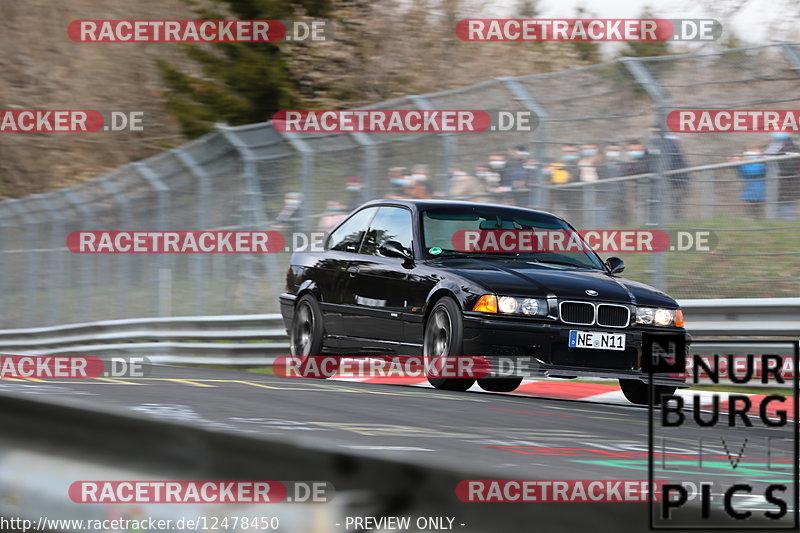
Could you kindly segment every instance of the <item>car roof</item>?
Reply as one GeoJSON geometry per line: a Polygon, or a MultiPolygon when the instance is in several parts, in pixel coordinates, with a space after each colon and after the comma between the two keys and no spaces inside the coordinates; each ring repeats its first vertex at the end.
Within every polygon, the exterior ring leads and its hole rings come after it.
{"type": "Polygon", "coordinates": [[[380,199],[367,202],[357,208],[371,207],[385,205],[399,205],[408,207],[414,210],[441,207],[454,207],[461,206],[512,209],[522,210],[545,215],[549,215],[557,218],[561,218],[554,214],[546,211],[532,209],[525,207],[492,203],[429,199],[380,199]]]}

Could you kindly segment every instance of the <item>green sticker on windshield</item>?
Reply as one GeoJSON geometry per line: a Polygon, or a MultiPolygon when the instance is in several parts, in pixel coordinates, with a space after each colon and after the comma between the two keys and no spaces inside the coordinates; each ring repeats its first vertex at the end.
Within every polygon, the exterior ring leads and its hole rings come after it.
{"type": "Polygon", "coordinates": [[[442,248],[438,247],[433,247],[429,249],[429,253],[432,255],[438,255],[442,253],[442,248]]]}

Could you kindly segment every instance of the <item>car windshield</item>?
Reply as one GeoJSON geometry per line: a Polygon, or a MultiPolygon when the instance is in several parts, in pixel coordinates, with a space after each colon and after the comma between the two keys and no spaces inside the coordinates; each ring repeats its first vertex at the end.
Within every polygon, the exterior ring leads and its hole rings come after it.
{"type": "Polygon", "coordinates": [[[503,259],[514,258],[555,268],[568,269],[572,268],[605,270],[599,257],[587,247],[575,230],[563,220],[552,215],[520,209],[484,206],[451,206],[426,209],[421,212],[421,229],[424,253],[427,258],[444,257],[478,257],[490,259],[503,259]]]}

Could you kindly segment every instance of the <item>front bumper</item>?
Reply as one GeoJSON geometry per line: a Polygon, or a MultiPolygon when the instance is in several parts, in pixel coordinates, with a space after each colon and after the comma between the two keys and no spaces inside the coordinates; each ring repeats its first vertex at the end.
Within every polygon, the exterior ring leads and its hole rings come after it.
{"type": "Polygon", "coordinates": [[[297,297],[293,294],[286,293],[282,293],[279,298],[280,311],[285,328],[288,334],[294,317],[294,308],[297,297]]]}
{"type": "MultiPolygon", "coordinates": [[[[477,313],[464,313],[464,355],[484,356],[489,362],[493,375],[521,375],[525,377],[597,377],[648,380],[649,373],[642,368],[643,347],[655,340],[669,340],[688,348],[690,337],[683,328],[650,328],[631,326],[623,328],[613,328],[597,326],[568,325],[548,319],[534,320],[525,318],[509,317],[496,318],[477,313]],[[624,333],[626,338],[625,350],[606,350],[567,347],[570,330],[616,333],[624,333]]],[[[657,373],[652,376],[655,384],[677,386],[685,385],[685,375],[681,373],[657,373]]]]}

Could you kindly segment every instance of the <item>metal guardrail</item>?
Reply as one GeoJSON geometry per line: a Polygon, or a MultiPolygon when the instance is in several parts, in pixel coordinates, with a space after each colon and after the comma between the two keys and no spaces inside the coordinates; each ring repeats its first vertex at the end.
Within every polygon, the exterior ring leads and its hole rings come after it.
{"type": "MultiPolygon", "coordinates": [[[[289,354],[289,344],[280,314],[261,314],[255,315],[206,316],[126,319],[22,329],[0,330],[0,353],[40,355],[53,355],[79,352],[98,356],[128,354],[147,357],[154,363],[224,364],[247,366],[270,364],[275,357],[289,354]]],[[[741,299],[703,299],[681,300],[688,331],[697,338],[720,337],[800,337],[800,298],[781,298],[765,299],[745,298],[741,299]]]]}
{"type": "Polygon", "coordinates": [[[270,364],[275,357],[289,354],[289,344],[280,314],[146,318],[114,320],[22,329],[0,330],[0,354],[62,355],[79,352],[100,357],[129,354],[146,357],[154,363],[257,365],[270,364]]]}
{"type": "Polygon", "coordinates": [[[687,329],[696,337],[779,337],[800,338],[800,298],[737,298],[733,299],[702,299],[680,300],[679,302],[684,312],[687,329]]]}

